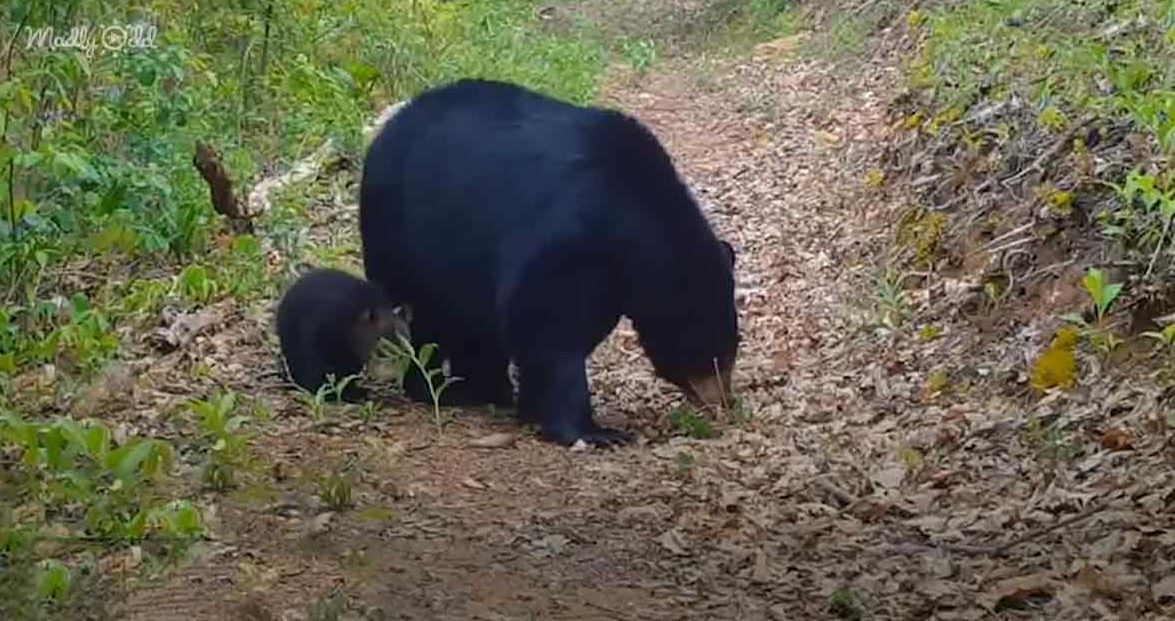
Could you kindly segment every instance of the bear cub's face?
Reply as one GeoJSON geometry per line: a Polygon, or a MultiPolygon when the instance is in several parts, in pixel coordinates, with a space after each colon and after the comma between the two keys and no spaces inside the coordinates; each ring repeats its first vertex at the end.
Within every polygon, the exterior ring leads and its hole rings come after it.
{"type": "Polygon", "coordinates": [[[381,338],[391,338],[398,334],[407,334],[407,318],[401,315],[407,311],[387,304],[382,301],[369,306],[362,310],[352,329],[350,336],[354,351],[364,358],[368,357],[381,338]]]}

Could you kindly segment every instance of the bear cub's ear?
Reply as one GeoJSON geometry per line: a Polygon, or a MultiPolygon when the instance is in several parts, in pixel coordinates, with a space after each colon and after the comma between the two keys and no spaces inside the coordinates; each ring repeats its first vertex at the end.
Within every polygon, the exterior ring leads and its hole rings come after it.
{"type": "Polygon", "coordinates": [[[734,249],[732,245],[724,240],[720,240],[720,242],[728,256],[729,262],[732,268],[734,267],[736,258],[736,254],[734,249]]]}

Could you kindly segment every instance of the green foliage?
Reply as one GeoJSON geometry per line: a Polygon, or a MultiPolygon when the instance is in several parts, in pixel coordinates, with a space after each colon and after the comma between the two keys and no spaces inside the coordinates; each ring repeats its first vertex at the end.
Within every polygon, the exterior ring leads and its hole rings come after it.
{"type": "Polygon", "coordinates": [[[1139,111],[1140,126],[1167,136],[1166,120],[1152,111],[1166,110],[1173,94],[1171,90],[1175,73],[1165,61],[1174,44],[1168,33],[1175,11],[1169,0],[1135,0],[1074,3],[1067,0],[1008,0],[1000,2],[952,3],[931,12],[927,21],[928,39],[919,67],[926,67],[933,86],[941,101],[970,106],[995,87],[1008,94],[1015,90],[1034,95],[1044,126],[1059,126],[1068,110],[1091,109],[1107,113],[1139,111]],[[1105,43],[1108,31],[1123,35],[1112,50],[1105,43]]]}
{"type": "Polygon", "coordinates": [[[345,473],[333,473],[319,480],[318,485],[318,495],[326,507],[332,510],[339,510],[349,507],[354,503],[352,499],[354,483],[352,475],[345,473]]]}
{"type": "Polygon", "coordinates": [[[77,422],[63,417],[51,422],[28,421],[11,411],[0,413],[0,453],[8,465],[0,474],[0,562],[7,566],[0,574],[0,583],[7,596],[0,601],[0,611],[7,619],[34,604],[60,604],[69,594],[74,580],[63,555],[75,552],[74,546],[114,546],[154,540],[176,550],[203,532],[199,511],[187,501],[168,501],[160,492],[160,484],[173,463],[173,448],[162,440],[133,438],[118,443],[109,427],[97,421],[77,422]]]}
{"type": "MultiPolygon", "coordinates": [[[[9,41],[5,80],[0,89],[0,294],[7,304],[31,308],[47,293],[45,275],[77,259],[117,255],[136,272],[167,260],[206,256],[219,223],[210,207],[207,186],[191,164],[196,141],[213,139],[236,188],[247,187],[265,166],[304,155],[329,138],[351,152],[361,148],[360,129],[375,108],[444,81],[470,76],[514,80],[582,103],[591,99],[605,62],[603,46],[578,31],[555,34],[532,29],[536,1],[520,0],[486,3],[409,0],[308,3],[297,0],[221,5],[159,0],[144,12],[110,0],[62,5],[31,0],[20,0],[0,10],[0,41],[9,41]],[[154,24],[155,36],[145,45],[117,50],[28,45],[31,36],[49,26],[61,34],[76,24],[123,23],[146,20],[154,24]]],[[[222,296],[251,297],[266,293],[265,261],[255,238],[234,239],[226,256],[185,269],[176,281],[178,295],[196,304],[222,296]]],[[[35,356],[14,361],[18,366],[37,361],[35,356]]],[[[141,274],[132,273],[130,288],[141,274]]]]}
{"type": "Polygon", "coordinates": [[[1063,431],[1055,425],[1048,425],[1041,418],[1034,416],[1029,418],[1021,434],[1021,441],[1038,456],[1049,462],[1056,464],[1069,461],[1079,456],[1081,451],[1080,446],[1067,440],[1063,431]]]}
{"type": "MultiPolygon", "coordinates": [[[[447,375],[442,366],[428,367],[437,351],[437,345],[429,343],[422,346],[419,351],[415,350],[409,338],[403,335],[396,335],[396,340],[392,342],[387,342],[389,351],[403,359],[425,377],[429,389],[433,407],[433,421],[439,429],[446,422],[440,407],[440,399],[445,389],[462,378],[447,375]]],[[[402,384],[404,374],[408,369],[408,365],[403,365],[400,380],[402,384]]]]}
{"type": "MultiPolygon", "coordinates": [[[[361,128],[375,110],[445,81],[471,76],[512,80],[573,101],[590,102],[607,60],[602,44],[582,30],[551,32],[535,26],[536,1],[354,0],[338,3],[297,0],[232,3],[149,2],[15,0],[0,7],[0,167],[0,387],[0,405],[32,397],[31,391],[6,391],[18,379],[44,372],[59,397],[118,357],[123,342],[142,336],[129,329],[155,326],[161,309],[176,298],[191,307],[225,300],[250,301],[272,294],[278,279],[258,238],[226,232],[192,159],[197,141],[212,141],[240,199],[256,180],[330,142],[353,160],[362,147],[361,128]],[[146,45],[86,50],[29,41],[50,26],[59,37],[75,26],[136,22],[149,22],[154,33],[146,45]]],[[[28,610],[55,608],[80,590],[77,554],[148,541],[175,548],[202,532],[200,513],[189,503],[172,500],[160,490],[173,456],[170,443],[148,438],[121,440],[102,422],[61,420],[32,422],[0,409],[0,618],[26,618],[28,610]]],[[[235,486],[249,458],[250,429],[262,415],[229,392],[191,402],[204,485],[218,491],[235,486]]],[[[305,195],[289,197],[256,223],[288,262],[307,253],[305,195]]],[[[313,397],[316,421],[324,417],[323,401],[349,381],[344,378],[313,397]]],[[[634,60],[652,61],[652,49],[632,47],[634,60]]],[[[434,416],[441,421],[436,402],[449,380],[434,386],[434,416]]],[[[431,349],[405,362],[427,363],[431,349]]]]}
{"type": "Polygon", "coordinates": [[[1161,330],[1144,332],[1143,336],[1154,339],[1160,347],[1172,353],[1175,353],[1175,315],[1171,315],[1160,319],[1155,322],[1164,327],[1161,330]]]}
{"type": "Polygon", "coordinates": [[[31,306],[14,306],[0,310],[0,374],[12,374],[25,365],[52,364],[63,369],[76,371],[84,377],[90,377],[112,358],[119,346],[119,339],[113,322],[107,313],[92,307],[86,295],[78,294],[68,303],[61,300],[43,301],[31,306]]]}
{"type": "Polygon", "coordinates": [[[637,39],[625,40],[621,42],[621,47],[625,57],[635,71],[643,74],[654,64],[657,58],[657,50],[655,42],[651,39],[637,39]]]}
{"type": "Polygon", "coordinates": [[[697,439],[711,439],[718,435],[710,420],[690,406],[680,406],[669,413],[669,421],[676,433],[697,439]]]}
{"type": "Polygon", "coordinates": [[[1121,240],[1130,247],[1153,253],[1152,261],[1149,267],[1153,269],[1153,261],[1163,249],[1171,233],[1172,222],[1175,218],[1175,172],[1151,174],[1135,169],[1129,173],[1121,185],[1112,184],[1122,201],[1114,212],[1098,214],[1104,233],[1121,240]]]}
{"type": "Polygon", "coordinates": [[[311,418],[315,425],[319,425],[325,422],[330,403],[342,403],[342,395],[347,386],[360,379],[358,375],[351,375],[339,379],[333,374],[328,374],[324,383],[313,393],[304,390],[300,390],[297,398],[305,404],[310,412],[311,418]]]}
{"type": "Polygon", "coordinates": [[[733,402],[730,409],[732,420],[737,424],[745,426],[750,424],[753,420],[754,416],[753,410],[749,402],[744,398],[740,396],[734,398],[733,402]]]}
{"type": "Polygon", "coordinates": [[[66,598],[72,585],[72,577],[70,572],[64,564],[54,559],[48,559],[43,562],[36,580],[36,591],[39,598],[49,602],[60,602],[66,598]]]}
{"type": "Polygon", "coordinates": [[[223,391],[206,400],[195,399],[189,405],[191,412],[198,417],[201,444],[206,460],[203,472],[204,483],[212,489],[219,491],[227,490],[235,486],[236,473],[239,468],[248,464],[250,458],[249,443],[252,438],[245,428],[252,420],[249,416],[237,413],[240,409],[237,395],[230,391],[223,391]]]}
{"type": "Polygon", "coordinates": [[[191,301],[199,303],[206,303],[212,300],[217,294],[217,285],[213,280],[208,269],[199,265],[190,265],[182,270],[176,280],[176,289],[180,296],[191,301]]]}
{"type": "MultiPolygon", "coordinates": [[[[1045,133],[1076,132],[1075,154],[1085,149],[1083,138],[1098,126],[1087,121],[1102,118],[1130,126],[1144,138],[1152,139],[1158,149],[1132,150],[1134,170],[1121,179],[1096,179],[1117,189],[1119,204],[1097,215],[1103,233],[1118,241],[1152,275],[1170,237],[1175,211],[1175,181],[1168,164],[1175,151],[1175,3],[1168,0],[1097,0],[1083,3],[1066,0],[1006,0],[999,2],[946,3],[929,11],[919,27],[926,35],[922,54],[911,66],[911,83],[930,94],[933,105],[941,109],[973,110],[1026,101],[1035,108],[1037,129],[1045,133]]],[[[1062,216],[1072,213],[1074,194],[1054,189],[1044,197],[1050,210],[1062,216]]],[[[1121,174],[1116,166],[1106,167],[1111,177],[1121,174]]],[[[1090,163],[1083,175],[1094,175],[1096,170],[1090,163]]]]}
{"type": "Polygon", "coordinates": [[[874,304],[876,320],[880,324],[891,329],[897,329],[901,327],[910,315],[910,311],[904,286],[905,275],[893,268],[887,268],[874,277],[874,304]]]}
{"type": "Polygon", "coordinates": [[[1091,300],[1094,314],[1094,320],[1092,324],[1086,321],[1081,315],[1071,314],[1066,315],[1064,319],[1081,327],[1085,336],[1089,337],[1095,348],[1104,353],[1108,353],[1117,347],[1119,342],[1105,326],[1105,321],[1109,308],[1122,291],[1123,284],[1110,284],[1105,281],[1105,277],[1101,270],[1092,267],[1083,278],[1083,284],[1091,300]]]}
{"type": "Polygon", "coordinates": [[[831,594],[829,600],[829,612],[835,614],[838,618],[854,620],[862,618],[865,615],[857,596],[852,589],[845,587],[840,587],[831,594]]]}

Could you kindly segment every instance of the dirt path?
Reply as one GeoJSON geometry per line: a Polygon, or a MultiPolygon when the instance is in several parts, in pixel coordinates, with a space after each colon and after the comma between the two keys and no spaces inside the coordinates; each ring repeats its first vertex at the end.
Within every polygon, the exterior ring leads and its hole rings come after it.
{"type": "MultiPolygon", "coordinates": [[[[864,227],[889,204],[852,201],[882,133],[888,72],[876,67],[861,72],[850,89],[827,67],[791,59],[789,40],[760,47],[758,58],[713,72],[667,67],[649,76],[617,78],[605,90],[604,99],[633,112],[660,135],[723,235],[736,246],[744,344],[736,381],[752,415],[749,421],[725,421],[720,438],[702,441],[671,437],[666,416],[679,397],[654,379],[626,322],[595,355],[591,372],[597,413],[605,422],[641,432],[647,441],[613,452],[570,452],[523,436],[504,448],[474,448],[470,440],[518,428],[508,420],[469,411],[439,437],[424,412],[404,405],[374,424],[349,423],[316,431],[283,391],[269,390],[282,431],[259,438],[256,451],[271,468],[272,481],[215,501],[218,539],[190,567],[173,573],[165,584],[137,590],[119,618],[144,619],[311,618],[432,619],[795,619],[826,618],[980,618],[1005,593],[1057,593],[1050,576],[1091,548],[1026,549],[988,556],[950,546],[1000,537],[1016,521],[1047,525],[1049,507],[1036,501],[1038,471],[1018,471],[999,450],[1002,405],[981,395],[953,405],[916,405],[923,371],[915,353],[881,344],[857,349],[842,337],[865,280],[858,265],[872,239],[864,227]],[[348,466],[357,474],[355,508],[337,513],[322,508],[311,477],[348,466]],[[925,459],[938,447],[934,465],[902,457],[911,446],[925,459]]],[[[261,319],[205,342],[193,357],[228,360],[243,346],[268,362],[273,345],[260,336],[261,319]]],[[[1079,493],[1076,484],[1044,494],[1061,503],[1079,493]]],[[[1061,618],[1079,618],[1092,609],[1079,599],[1061,618]]],[[[353,213],[330,225],[354,228],[353,213]]]]}
{"type": "Polygon", "coordinates": [[[507,448],[471,449],[469,439],[497,431],[516,432],[513,422],[470,413],[438,439],[422,412],[401,413],[375,427],[284,433],[262,437],[256,450],[285,474],[259,501],[230,500],[218,508],[221,539],[202,558],[161,587],[142,591],[127,605],[128,618],[296,618],[338,587],[347,595],[347,610],[382,609],[385,618],[471,619],[763,618],[771,609],[784,616],[825,605],[827,596],[795,587],[823,589],[823,579],[794,565],[796,548],[812,536],[802,524],[808,511],[787,500],[818,467],[805,447],[821,444],[816,433],[793,424],[800,404],[786,379],[819,345],[818,336],[836,311],[828,293],[838,287],[833,259],[847,214],[836,197],[820,190],[835,188],[839,163],[832,143],[852,138],[878,119],[877,98],[867,94],[831,105],[822,95],[829,79],[812,68],[753,61],[711,85],[667,71],[606,89],[605,100],[635,113],[661,136],[723,235],[736,246],[744,346],[737,378],[755,418],[745,429],[732,424],[718,441],[669,440],[665,415],[680,398],[655,380],[627,322],[594,357],[592,377],[599,417],[650,436],[649,443],[610,453],[566,451],[523,437],[507,448]],[[301,474],[336,470],[349,455],[359,463],[358,509],[342,514],[325,513],[301,474]]]}

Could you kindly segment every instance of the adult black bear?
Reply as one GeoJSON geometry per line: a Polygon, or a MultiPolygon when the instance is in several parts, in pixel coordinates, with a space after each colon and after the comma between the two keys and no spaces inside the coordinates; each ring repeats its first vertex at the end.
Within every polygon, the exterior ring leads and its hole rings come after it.
{"type": "MultiPolygon", "coordinates": [[[[405,329],[405,325],[378,285],[339,270],[318,268],[303,273],[283,296],[276,312],[276,322],[282,353],[293,381],[305,390],[316,391],[327,381],[328,375],[333,374],[338,381],[361,372],[379,339],[405,329]]],[[[366,398],[366,390],[352,381],[342,389],[340,396],[344,401],[355,402],[366,398]]]]}
{"type": "MultiPolygon", "coordinates": [[[[585,359],[612,330],[622,314],[630,317],[658,374],[681,388],[696,403],[726,402],[738,343],[737,315],[733,295],[734,250],[715,235],[656,138],[636,120],[618,112],[568,104],[505,82],[463,80],[420,94],[384,125],[366,154],[360,193],[360,222],[366,274],[393,300],[413,307],[412,338],[416,346],[435,341],[461,381],[451,386],[451,402],[511,404],[512,386],[506,371],[511,358],[519,369],[518,417],[539,424],[546,439],[565,445],[578,441],[606,445],[625,442],[626,434],[598,426],[592,418],[585,359]]],[[[420,375],[406,379],[406,390],[415,399],[427,398],[420,375]]]]}

